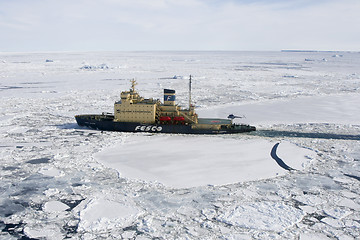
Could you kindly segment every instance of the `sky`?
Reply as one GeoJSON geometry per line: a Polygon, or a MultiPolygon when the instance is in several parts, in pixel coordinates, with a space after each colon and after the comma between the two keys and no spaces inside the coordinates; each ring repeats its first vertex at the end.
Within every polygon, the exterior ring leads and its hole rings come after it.
{"type": "Polygon", "coordinates": [[[204,51],[208,50],[233,51],[274,51],[286,49],[340,51],[360,51],[360,0],[0,0],[0,52],[77,51],[160,51],[173,50],[178,51],[195,50],[204,51]]]}

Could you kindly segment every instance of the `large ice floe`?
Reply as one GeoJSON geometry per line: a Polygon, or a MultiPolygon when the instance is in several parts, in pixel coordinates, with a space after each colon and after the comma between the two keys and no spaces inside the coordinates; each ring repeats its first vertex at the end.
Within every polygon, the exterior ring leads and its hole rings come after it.
{"type": "Polygon", "coordinates": [[[131,204],[127,204],[125,200],[120,202],[111,200],[103,196],[98,197],[84,202],[78,207],[81,209],[80,214],[80,223],[77,231],[86,232],[90,229],[93,231],[103,231],[110,230],[114,228],[118,228],[130,226],[142,211],[131,204]]]}
{"type": "MultiPolygon", "coordinates": [[[[286,170],[280,168],[275,161],[269,161],[269,151],[275,143],[268,140],[250,139],[230,139],[218,137],[163,135],[154,139],[152,136],[140,136],[136,135],[128,138],[121,144],[115,146],[110,149],[105,149],[95,156],[98,160],[106,166],[116,169],[123,177],[148,181],[160,182],[169,187],[182,188],[187,188],[208,185],[221,185],[254,180],[264,179],[285,174],[286,170]]],[[[288,158],[287,163],[296,169],[303,169],[309,161],[316,154],[308,149],[300,148],[295,145],[288,142],[282,143],[278,154],[288,158]]]]}
{"type": "Polygon", "coordinates": [[[291,239],[360,239],[360,234],[360,149],[360,92],[360,54],[354,52],[107,52],[92,53],[0,53],[0,163],[0,219],[0,239],[291,239]],[[163,88],[176,89],[178,104],[187,106],[188,87],[187,76],[193,75],[192,99],[201,117],[226,117],[230,114],[245,117],[234,121],[255,125],[258,131],[250,133],[211,136],[166,134],[103,132],[80,127],[75,123],[74,114],[113,112],[113,102],[118,101],[120,92],[129,88],[131,78],[138,80],[137,90],[146,98],[161,98],[163,88]]]}

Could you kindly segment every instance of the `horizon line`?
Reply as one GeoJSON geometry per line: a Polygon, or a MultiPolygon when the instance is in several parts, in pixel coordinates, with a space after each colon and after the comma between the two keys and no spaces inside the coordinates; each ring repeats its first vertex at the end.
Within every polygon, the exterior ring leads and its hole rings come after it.
{"type": "Polygon", "coordinates": [[[283,49],[279,50],[55,50],[33,51],[0,51],[0,54],[6,54],[10,53],[15,54],[30,53],[28,54],[35,53],[33,54],[42,53],[83,53],[106,52],[285,52],[300,53],[331,52],[341,52],[356,53],[360,53],[360,50],[311,50],[303,49],[305,50],[299,49],[283,49]]]}

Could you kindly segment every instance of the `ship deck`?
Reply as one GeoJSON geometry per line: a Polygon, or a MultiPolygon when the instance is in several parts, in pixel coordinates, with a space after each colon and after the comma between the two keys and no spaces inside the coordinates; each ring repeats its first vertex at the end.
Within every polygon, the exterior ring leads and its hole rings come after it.
{"type": "Polygon", "coordinates": [[[198,118],[198,124],[216,125],[227,125],[232,124],[231,120],[226,119],[210,118],[198,118]]]}

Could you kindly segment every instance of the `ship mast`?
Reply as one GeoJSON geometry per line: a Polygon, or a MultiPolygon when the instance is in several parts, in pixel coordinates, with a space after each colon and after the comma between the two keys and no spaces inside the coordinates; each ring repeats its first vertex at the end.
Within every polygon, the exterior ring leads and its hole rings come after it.
{"type": "Polygon", "coordinates": [[[135,92],[135,85],[137,85],[137,84],[135,79],[131,79],[133,80],[130,80],[131,84],[132,84],[131,89],[132,92],[135,92]]]}
{"type": "Polygon", "coordinates": [[[191,108],[191,83],[192,77],[190,74],[189,83],[189,111],[191,108]]]}

